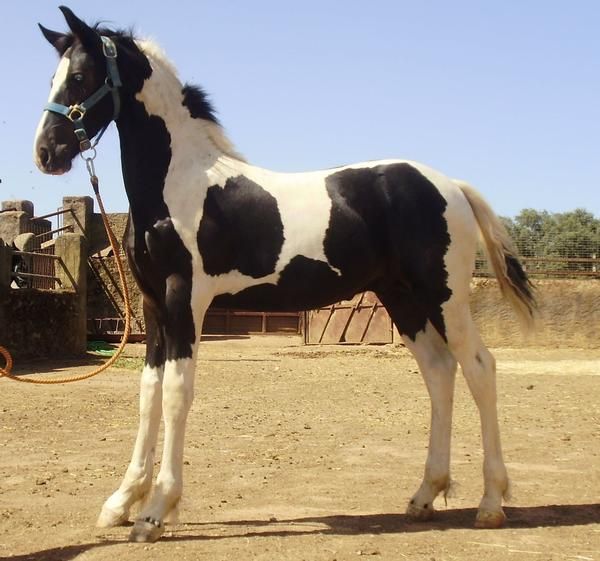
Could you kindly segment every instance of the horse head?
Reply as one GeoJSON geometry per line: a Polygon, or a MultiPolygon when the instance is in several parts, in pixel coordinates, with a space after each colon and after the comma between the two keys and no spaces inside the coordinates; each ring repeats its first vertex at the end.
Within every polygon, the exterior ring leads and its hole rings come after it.
{"type": "Polygon", "coordinates": [[[38,126],[34,142],[34,160],[41,172],[58,175],[70,171],[74,157],[94,147],[91,141],[96,135],[101,135],[112,120],[118,119],[123,98],[127,95],[132,96],[141,89],[144,78],[151,73],[147,60],[139,50],[130,34],[88,25],[80,19],[67,7],[60,6],[69,28],[69,33],[56,32],[39,25],[44,36],[59,54],[60,60],[52,80],[49,98],[38,126]],[[128,77],[126,84],[122,83],[121,76],[128,77]]]}

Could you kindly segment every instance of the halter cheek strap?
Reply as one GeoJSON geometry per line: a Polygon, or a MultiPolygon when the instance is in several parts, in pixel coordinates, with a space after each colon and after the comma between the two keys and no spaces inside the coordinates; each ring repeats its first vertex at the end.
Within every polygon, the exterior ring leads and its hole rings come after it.
{"type": "MultiPolygon", "coordinates": [[[[94,93],[81,103],[68,106],[53,102],[49,102],[46,106],[44,110],[56,113],[64,116],[73,123],[74,128],[74,132],[79,142],[81,153],[93,147],[84,126],[83,119],[86,113],[102,99],[110,93],[113,99],[113,121],[118,118],[120,110],[120,98],[118,89],[122,84],[118,70],[117,61],[117,50],[115,44],[109,37],[101,36],[103,47],[103,53],[106,59],[107,71],[107,76],[104,84],[94,93]]],[[[101,130],[94,144],[96,145],[106,130],[108,123],[101,130]]]]}

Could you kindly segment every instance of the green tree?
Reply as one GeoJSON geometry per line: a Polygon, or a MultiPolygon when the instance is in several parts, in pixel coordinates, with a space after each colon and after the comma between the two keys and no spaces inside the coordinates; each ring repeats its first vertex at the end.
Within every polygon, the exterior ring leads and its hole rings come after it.
{"type": "Polygon", "coordinates": [[[549,261],[553,259],[596,259],[600,258],[600,220],[587,210],[579,209],[563,213],[552,213],[530,209],[524,209],[514,219],[508,218],[502,219],[509,233],[515,242],[521,256],[525,258],[545,258],[550,260],[544,263],[533,264],[528,269],[539,268],[561,270],[594,270],[598,263],[586,262],[549,261]]]}

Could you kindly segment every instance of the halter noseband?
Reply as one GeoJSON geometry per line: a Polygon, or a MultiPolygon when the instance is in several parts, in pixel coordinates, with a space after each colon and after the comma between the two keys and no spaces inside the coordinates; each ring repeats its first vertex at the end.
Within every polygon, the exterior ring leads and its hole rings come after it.
{"type": "MultiPolygon", "coordinates": [[[[113,41],[109,38],[105,36],[101,36],[103,47],[103,53],[106,59],[107,69],[107,76],[104,84],[94,93],[84,101],[78,104],[67,106],[53,102],[49,102],[46,106],[44,110],[56,113],[64,116],[73,123],[75,135],[79,141],[80,152],[84,152],[93,148],[84,126],[83,119],[87,111],[89,110],[108,94],[112,94],[114,110],[113,115],[113,121],[118,118],[120,110],[120,100],[118,89],[122,84],[118,70],[116,59],[117,59],[117,50],[113,41]]],[[[109,123],[107,123],[101,130],[93,146],[95,146],[104,133],[109,123]]]]}

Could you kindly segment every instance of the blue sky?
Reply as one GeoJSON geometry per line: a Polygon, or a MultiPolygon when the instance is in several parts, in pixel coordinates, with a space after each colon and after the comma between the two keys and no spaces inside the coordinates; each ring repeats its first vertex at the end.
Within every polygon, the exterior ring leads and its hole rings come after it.
{"type": "MultiPolygon", "coordinates": [[[[597,0],[410,1],[398,0],[304,0],[300,3],[269,0],[239,0],[160,2],[131,0],[75,1],[66,4],[87,21],[103,20],[117,27],[133,27],[139,35],[152,37],[162,45],[179,70],[182,80],[199,83],[209,92],[232,142],[252,163],[280,171],[302,171],[379,158],[405,158],[419,161],[476,185],[500,215],[513,216],[525,207],[561,213],[582,206],[600,217],[600,4],[597,0]]],[[[54,30],[67,29],[56,2],[7,2],[0,25],[0,51],[2,59],[2,102],[0,116],[0,199],[25,198],[35,201],[37,215],[56,209],[63,195],[91,194],[83,162],[65,177],[49,177],[38,172],[31,159],[33,137],[58,59],[37,28],[37,21],[54,30]]],[[[125,212],[127,204],[122,184],[116,129],[113,125],[100,144],[96,164],[107,209],[125,212]]]]}

